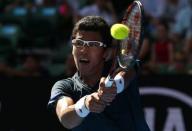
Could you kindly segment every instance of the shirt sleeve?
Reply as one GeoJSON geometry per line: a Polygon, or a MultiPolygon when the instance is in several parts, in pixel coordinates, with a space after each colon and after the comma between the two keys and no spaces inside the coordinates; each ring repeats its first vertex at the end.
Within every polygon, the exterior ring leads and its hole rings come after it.
{"type": "Polygon", "coordinates": [[[73,89],[72,82],[70,79],[65,79],[63,80],[57,81],[53,86],[51,91],[51,95],[49,100],[48,103],[48,108],[52,110],[53,109],[55,109],[57,101],[63,97],[65,96],[72,97],[73,93],[73,89]]]}

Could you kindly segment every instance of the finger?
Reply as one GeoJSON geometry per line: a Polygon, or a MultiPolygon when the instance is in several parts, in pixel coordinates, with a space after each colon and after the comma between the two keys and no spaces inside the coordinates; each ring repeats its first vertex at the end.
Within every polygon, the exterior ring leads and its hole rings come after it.
{"type": "Polygon", "coordinates": [[[111,98],[112,99],[116,97],[116,94],[106,94],[102,96],[101,99],[101,100],[106,99],[110,99],[111,98]]]}
{"type": "Polygon", "coordinates": [[[90,106],[90,111],[93,112],[100,113],[101,112],[105,109],[106,105],[105,104],[101,104],[97,102],[94,102],[93,105],[90,106]]]}
{"type": "Polygon", "coordinates": [[[96,109],[97,108],[94,109],[90,112],[99,113],[100,113],[104,111],[104,108],[100,108],[96,109]]]}
{"type": "Polygon", "coordinates": [[[100,93],[94,93],[94,95],[92,95],[92,103],[95,104],[95,103],[98,104],[102,105],[106,105],[106,104],[102,99],[102,97],[98,94],[100,93]]]}
{"type": "Polygon", "coordinates": [[[105,98],[104,96],[102,100],[106,103],[111,103],[115,98],[115,96],[111,97],[112,96],[108,97],[110,96],[105,96],[105,98]]]}
{"type": "Polygon", "coordinates": [[[98,95],[98,93],[94,93],[92,94],[87,96],[85,103],[86,101],[86,106],[90,109],[93,105],[94,107],[95,102],[101,101],[100,100],[100,99],[98,95]]]}
{"type": "Polygon", "coordinates": [[[100,83],[104,83],[106,78],[105,77],[101,77],[100,82],[100,83]]]}
{"type": "Polygon", "coordinates": [[[116,94],[117,92],[116,84],[115,81],[112,85],[111,90],[110,88],[111,93],[112,93],[116,94]]]}
{"type": "Polygon", "coordinates": [[[116,92],[117,90],[115,85],[114,85],[110,88],[104,88],[98,92],[102,93],[100,94],[116,94],[116,92]]]}
{"type": "Polygon", "coordinates": [[[114,98],[115,100],[116,94],[117,96],[116,88],[112,89],[114,90],[106,90],[108,91],[104,90],[103,93],[99,92],[98,93],[99,96],[101,100],[107,102],[111,102],[114,98]]]}
{"type": "Polygon", "coordinates": [[[99,88],[99,90],[103,89],[105,86],[105,79],[107,78],[103,77],[100,79],[99,88]]]}

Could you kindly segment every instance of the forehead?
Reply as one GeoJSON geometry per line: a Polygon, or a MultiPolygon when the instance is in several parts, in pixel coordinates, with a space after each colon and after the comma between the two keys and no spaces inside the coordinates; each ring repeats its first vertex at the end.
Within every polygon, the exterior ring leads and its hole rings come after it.
{"type": "Polygon", "coordinates": [[[85,40],[91,40],[98,41],[102,41],[102,38],[100,33],[99,32],[89,31],[78,31],[76,35],[76,39],[77,38],[85,40]]]}

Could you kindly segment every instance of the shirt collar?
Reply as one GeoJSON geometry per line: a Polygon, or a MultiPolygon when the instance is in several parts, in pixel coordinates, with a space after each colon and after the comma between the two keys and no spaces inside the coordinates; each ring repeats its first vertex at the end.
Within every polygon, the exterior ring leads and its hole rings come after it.
{"type": "Polygon", "coordinates": [[[96,82],[98,83],[93,86],[90,86],[85,83],[81,80],[78,72],[76,72],[73,77],[72,77],[75,83],[76,84],[81,88],[85,88],[83,89],[90,91],[88,92],[93,92],[97,91],[97,90],[99,86],[99,82],[96,82]]]}

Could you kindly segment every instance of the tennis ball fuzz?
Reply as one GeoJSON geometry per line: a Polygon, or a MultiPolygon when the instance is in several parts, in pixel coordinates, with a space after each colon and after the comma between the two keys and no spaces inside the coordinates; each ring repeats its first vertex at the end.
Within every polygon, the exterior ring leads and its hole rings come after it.
{"type": "Polygon", "coordinates": [[[128,37],[130,30],[126,25],[122,24],[115,24],[114,25],[113,24],[111,28],[110,32],[111,30],[111,35],[114,39],[121,40],[122,40],[128,37]]]}

